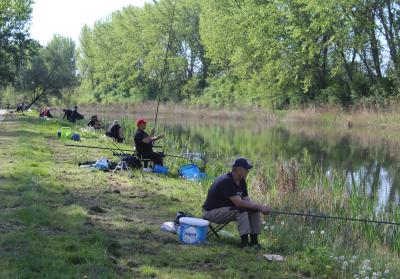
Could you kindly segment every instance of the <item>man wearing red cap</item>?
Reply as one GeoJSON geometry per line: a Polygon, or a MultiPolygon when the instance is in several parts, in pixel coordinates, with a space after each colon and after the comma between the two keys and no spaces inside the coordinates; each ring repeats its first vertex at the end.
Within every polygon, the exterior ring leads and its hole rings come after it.
{"type": "Polygon", "coordinates": [[[136,125],[137,125],[137,129],[134,135],[135,146],[137,151],[138,155],[144,159],[149,159],[153,161],[157,165],[163,166],[163,154],[158,152],[153,152],[153,142],[154,142],[164,137],[162,136],[164,135],[154,136],[155,132],[154,128],[149,135],[145,132],[146,126],[146,121],[143,119],[138,119],[136,125]]]}

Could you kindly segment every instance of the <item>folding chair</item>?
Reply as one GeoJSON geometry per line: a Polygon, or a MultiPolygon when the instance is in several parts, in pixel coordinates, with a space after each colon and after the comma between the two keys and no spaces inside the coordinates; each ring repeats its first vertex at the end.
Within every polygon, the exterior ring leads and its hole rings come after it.
{"type": "Polygon", "coordinates": [[[218,238],[220,238],[220,235],[219,237],[218,232],[222,229],[227,225],[230,223],[231,222],[229,222],[222,224],[212,224],[209,220],[209,230],[206,237],[208,238],[214,235],[218,238]]]}

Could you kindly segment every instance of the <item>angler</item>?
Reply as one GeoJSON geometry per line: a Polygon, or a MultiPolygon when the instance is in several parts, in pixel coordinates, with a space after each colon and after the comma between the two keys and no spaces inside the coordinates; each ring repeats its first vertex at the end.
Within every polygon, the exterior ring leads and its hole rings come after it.
{"type": "Polygon", "coordinates": [[[155,131],[153,128],[149,135],[145,132],[146,126],[146,121],[143,119],[139,119],[136,124],[137,125],[137,129],[134,135],[134,139],[136,151],[139,157],[143,159],[148,159],[152,161],[157,165],[163,166],[163,159],[164,155],[163,152],[153,152],[153,142],[163,138],[165,136],[161,135],[155,136],[155,131]]]}

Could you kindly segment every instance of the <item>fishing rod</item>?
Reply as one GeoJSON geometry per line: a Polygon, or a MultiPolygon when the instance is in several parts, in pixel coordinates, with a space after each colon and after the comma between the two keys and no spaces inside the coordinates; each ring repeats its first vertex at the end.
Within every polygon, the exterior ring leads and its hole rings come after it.
{"type": "MultiPolygon", "coordinates": [[[[81,145],[65,144],[65,146],[77,147],[82,148],[90,148],[95,149],[108,150],[114,153],[115,153],[115,148],[114,148],[109,145],[105,143],[102,143],[107,147],[101,147],[85,145],[81,145]]],[[[164,154],[164,156],[169,157],[185,159],[189,160],[191,159],[185,156],[174,155],[168,154],[164,154]]],[[[131,150],[122,149],[118,149],[118,151],[128,152],[135,153],[135,151],[131,150]]]]}
{"type": "Polygon", "coordinates": [[[171,41],[172,29],[174,20],[176,4],[176,0],[174,0],[174,2],[172,14],[170,22],[168,38],[167,45],[165,53],[164,62],[163,71],[161,75],[160,90],[161,91],[158,97],[156,112],[154,123],[154,131],[155,131],[157,123],[158,114],[159,110],[159,106],[161,99],[161,95],[164,85],[164,79],[166,72],[168,69],[168,65],[167,61],[168,57],[168,52],[171,45],[171,41]]]}
{"type": "Polygon", "coordinates": [[[400,226],[400,223],[385,221],[372,220],[366,219],[352,218],[337,216],[322,215],[305,213],[295,212],[272,211],[271,210],[270,214],[281,215],[286,215],[299,216],[315,218],[330,219],[342,220],[349,221],[354,221],[370,223],[383,224],[400,226]]]}
{"type": "MultiPolygon", "coordinates": [[[[123,150],[112,140],[108,137],[105,138],[108,140],[108,144],[105,142],[102,143],[107,147],[109,147],[111,143],[111,146],[110,149],[113,150],[114,153],[116,149],[117,150],[122,153],[123,153],[124,150],[123,150]]],[[[131,151],[129,152],[134,152],[132,151],[131,151]]]]}
{"type": "MultiPolygon", "coordinates": [[[[99,149],[108,150],[111,148],[107,147],[99,147],[93,146],[83,145],[79,145],[65,144],[65,146],[70,146],[75,147],[86,148],[99,149]]],[[[128,150],[122,149],[122,151],[130,152],[134,152],[132,150],[128,150]]]]}

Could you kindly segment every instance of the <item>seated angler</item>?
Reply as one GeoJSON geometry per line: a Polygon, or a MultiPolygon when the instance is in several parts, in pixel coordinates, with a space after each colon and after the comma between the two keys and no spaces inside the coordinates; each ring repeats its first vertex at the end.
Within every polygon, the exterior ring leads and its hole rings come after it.
{"type": "Polygon", "coordinates": [[[153,142],[163,138],[163,135],[154,136],[156,130],[152,130],[149,136],[145,131],[146,127],[146,123],[144,119],[139,119],[136,124],[137,125],[137,129],[134,135],[135,146],[139,157],[143,159],[148,159],[152,161],[157,165],[163,166],[163,158],[164,156],[162,152],[153,152],[153,142]]]}
{"type": "Polygon", "coordinates": [[[50,109],[48,108],[44,108],[44,109],[40,111],[39,116],[40,117],[44,117],[53,118],[52,114],[50,113],[50,109]]]}
{"type": "Polygon", "coordinates": [[[117,120],[114,120],[113,122],[108,129],[106,133],[107,136],[113,138],[113,140],[119,142],[117,143],[122,143],[124,139],[123,135],[123,131],[117,120]]]}
{"type": "Polygon", "coordinates": [[[92,117],[91,115],[91,119],[88,123],[87,126],[92,127],[96,130],[103,128],[101,126],[100,120],[99,122],[97,115],[93,115],[92,117]]]}
{"type": "Polygon", "coordinates": [[[237,221],[237,226],[241,239],[241,247],[245,247],[249,245],[259,247],[258,236],[261,231],[261,222],[260,213],[265,214],[269,214],[270,210],[268,206],[257,203],[251,200],[248,195],[246,180],[249,171],[252,167],[245,158],[238,158],[233,163],[231,171],[216,178],[209,190],[203,206],[203,218],[210,221],[218,224],[222,224],[233,221],[237,221]]]}
{"type": "Polygon", "coordinates": [[[74,123],[77,121],[75,120],[80,120],[84,119],[84,116],[78,112],[78,107],[76,106],[75,105],[74,109],[71,114],[69,120],[70,122],[74,123]]]}
{"type": "Polygon", "coordinates": [[[72,114],[72,110],[70,109],[63,109],[64,114],[63,119],[65,119],[65,118],[69,121],[72,114]]]}

